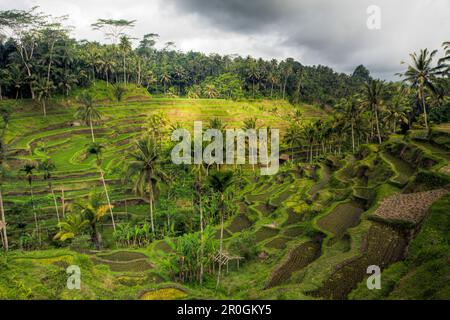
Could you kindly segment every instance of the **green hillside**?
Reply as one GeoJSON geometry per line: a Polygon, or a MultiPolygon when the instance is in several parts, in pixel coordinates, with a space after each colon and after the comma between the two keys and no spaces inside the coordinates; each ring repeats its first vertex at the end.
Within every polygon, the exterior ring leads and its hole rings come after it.
{"type": "MultiPolygon", "coordinates": [[[[444,144],[444,132],[427,141],[399,136],[380,145],[361,145],[355,156],[337,155],[320,156],[315,164],[287,162],[275,176],[256,176],[248,164],[237,173],[237,186],[231,195],[236,209],[225,221],[224,246],[231,259],[225,268],[220,291],[215,291],[215,276],[206,275],[203,288],[191,282],[175,281],[178,270],[168,266],[168,261],[173,261],[177,238],[173,234],[140,248],[131,246],[123,249],[113,239],[110,219],[106,215],[101,230],[106,251],[94,251],[76,239],[65,248],[41,250],[51,243],[60,247],[51,237],[57,232],[55,211],[47,183],[38,170],[32,178],[33,201],[44,236],[40,251],[14,251],[0,259],[3,270],[0,285],[0,298],[43,299],[53,298],[74,299],[232,298],[247,299],[386,298],[404,296],[430,298],[428,290],[435,290],[432,297],[449,298],[447,289],[434,282],[420,285],[410,277],[430,278],[433,261],[440,265],[444,247],[437,252],[436,260],[421,262],[424,254],[431,255],[423,233],[439,233],[444,227],[436,221],[438,213],[448,209],[448,195],[436,202],[419,235],[411,244],[412,248],[403,263],[405,250],[411,238],[407,235],[421,225],[406,223],[401,213],[398,222],[380,219],[377,209],[384,199],[406,193],[448,188],[449,176],[438,172],[447,166],[450,152],[444,144]],[[381,265],[390,287],[375,293],[365,287],[366,267],[371,264],[381,265]],[[65,268],[74,264],[80,266],[83,276],[82,291],[75,291],[65,288],[65,268]]],[[[28,181],[19,170],[25,163],[51,157],[57,167],[51,179],[58,201],[63,187],[66,203],[71,203],[97,189],[103,191],[94,155],[84,158],[83,151],[90,141],[90,131],[84,125],[73,126],[76,107],[68,101],[52,107],[46,119],[25,107],[10,120],[8,143],[10,169],[3,190],[13,246],[23,245],[20,235],[33,232],[34,224],[28,181]],[[23,210],[15,214],[18,207],[23,210]]],[[[208,120],[218,117],[230,128],[238,128],[249,115],[256,116],[261,126],[285,128],[295,107],[281,101],[243,101],[179,99],[140,97],[139,101],[107,102],[98,108],[105,118],[94,128],[98,141],[105,145],[102,164],[117,222],[138,224],[148,220],[148,205],[133,193],[130,185],[122,180],[124,154],[132,148],[133,140],[142,133],[149,115],[164,113],[171,123],[179,122],[188,127],[194,120],[208,120]]],[[[189,217],[193,214],[190,190],[177,192],[176,211],[189,217]]],[[[300,107],[305,122],[325,116],[319,109],[305,105],[300,107]]],[[[178,171],[175,188],[190,176],[178,171]]],[[[156,211],[163,210],[156,219],[165,219],[165,212],[159,203],[156,211]]],[[[162,187],[160,203],[171,189],[162,187]]]]}

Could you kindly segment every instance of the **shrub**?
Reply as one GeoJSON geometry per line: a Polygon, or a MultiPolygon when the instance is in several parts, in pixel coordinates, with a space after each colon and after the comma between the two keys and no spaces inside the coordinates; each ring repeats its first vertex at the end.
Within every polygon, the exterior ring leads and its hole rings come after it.
{"type": "Polygon", "coordinates": [[[231,240],[229,248],[232,253],[243,257],[247,260],[251,260],[257,255],[258,251],[255,245],[256,241],[254,233],[247,232],[243,232],[240,236],[231,240]]]}
{"type": "Polygon", "coordinates": [[[118,102],[122,101],[122,99],[127,90],[126,87],[121,84],[118,83],[113,86],[113,92],[114,96],[118,102]]]}
{"type": "Polygon", "coordinates": [[[406,187],[405,191],[409,192],[413,192],[424,191],[445,187],[450,184],[450,178],[446,175],[431,171],[421,170],[412,181],[406,187]]]}
{"type": "Polygon", "coordinates": [[[437,107],[431,109],[429,115],[429,120],[434,123],[441,124],[439,123],[449,122],[450,120],[450,103],[448,103],[448,104],[437,107]]]}
{"type": "Polygon", "coordinates": [[[81,235],[79,236],[74,238],[71,243],[69,247],[73,250],[78,251],[91,249],[92,247],[91,239],[89,235],[81,235]]]}

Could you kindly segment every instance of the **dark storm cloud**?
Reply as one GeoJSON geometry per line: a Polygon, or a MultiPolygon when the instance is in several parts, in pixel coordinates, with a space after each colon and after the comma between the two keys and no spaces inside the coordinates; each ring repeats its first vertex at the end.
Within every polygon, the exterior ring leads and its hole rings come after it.
{"type": "Polygon", "coordinates": [[[18,0],[14,1],[0,0],[0,10],[6,8],[29,8],[37,4],[46,12],[56,15],[70,14],[70,24],[76,27],[74,34],[78,39],[102,40],[102,34],[91,30],[90,24],[100,17],[107,18],[137,20],[136,27],[129,32],[133,37],[140,38],[144,33],[155,32],[161,35],[161,43],[171,40],[175,41],[178,49],[185,51],[192,50],[208,53],[251,55],[268,59],[274,58],[281,59],[292,57],[305,64],[321,64],[330,66],[338,71],[351,72],[358,64],[363,64],[378,76],[392,79],[394,74],[402,70],[400,61],[408,58],[408,53],[424,48],[438,49],[443,41],[449,41],[450,20],[448,14],[450,7],[450,0],[150,0],[18,0]],[[366,10],[369,5],[378,5],[381,9],[381,30],[368,30],[366,26],[367,15],[366,10]]]}
{"type": "Polygon", "coordinates": [[[290,15],[290,8],[293,7],[292,1],[283,0],[279,1],[267,0],[251,0],[247,1],[237,0],[230,0],[226,1],[216,0],[211,0],[207,1],[201,0],[169,0],[177,5],[180,9],[200,16],[212,24],[231,31],[252,32],[256,31],[261,32],[262,29],[266,29],[271,25],[278,23],[290,15]]]}
{"type": "Polygon", "coordinates": [[[363,63],[371,67],[373,71],[380,73],[399,71],[399,61],[411,51],[427,46],[437,48],[447,35],[450,25],[445,13],[450,11],[450,1],[441,0],[324,0],[193,0],[169,0],[181,10],[199,17],[207,26],[230,32],[251,34],[257,37],[275,33],[280,40],[277,44],[291,53],[297,53],[296,58],[308,64],[328,64],[340,70],[349,72],[356,64],[363,63]],[[367,29],[366,23],[368,16],[366,11],[369,5],[378,5],[381,9],[382,29],[376,31],[367,29]]]}

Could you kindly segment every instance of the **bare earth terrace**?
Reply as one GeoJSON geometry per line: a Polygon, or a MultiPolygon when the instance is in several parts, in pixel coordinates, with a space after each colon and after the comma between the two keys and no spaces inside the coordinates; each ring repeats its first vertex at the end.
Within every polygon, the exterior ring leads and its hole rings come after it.
{"type": "Polygon", "coordinates": [[[415,225],[421,222],[426,215],[430,206],[437,200],[445,194],[448,193],[448,190],[442,189],[437,189],[435,190],[406,194],[398,194],[385,199],[381,203],[378,209],[374,212],[373,217],[383,219],[381,220],[404,222],[411,223],[415,225]]]}

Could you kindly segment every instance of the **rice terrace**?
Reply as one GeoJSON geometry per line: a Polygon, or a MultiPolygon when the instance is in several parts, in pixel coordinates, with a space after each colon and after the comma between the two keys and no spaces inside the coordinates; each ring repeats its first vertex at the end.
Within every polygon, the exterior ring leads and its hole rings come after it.
{"type": "Polygon", "coordinates": [[[97,18],[80,29],[102,40],[83,40],[65,17],[55,15],[43,7],[15,8],[0,4],[0,300],[75,300],[207,300],[214,299],[259,300],[292,299],[383,300],[450,299],[450,39],[439,39],[438,47],[405,49],[395,63],[399,73],[382,76],[359,63],[355,54],[351,72],[342,72],[323,65],[303,62],[301,57],[270,59],[241,55],[205,53],[177,48],[174,43],[154,33],[133,33],[145,24],[134,20],[97,18]],[[173,161],[173,148],[193,160],[200,150],[214,157],[225,154],[226,142],[237,143],[237,138],[227,136],[231,129],[255,133],[255,142],[247,135],[242,138],[243,162],[234,153],[225,161],[173,161]],[[381,288],[375,290],[368,285],[371,265],[380,269],[381,288]],[[177,129],[192,137],[179,149],[180,141],[172,138],[177,129]],[[198,137],[194,133],[194,122],[203,124],[198,137]],[[266,132],[268,144],[261,143],[261,132],[266,132]],[[277,170],[262,173],[276,162],[277,170]],[[221,135],[207,136],[212,128],[221,135]]]}

